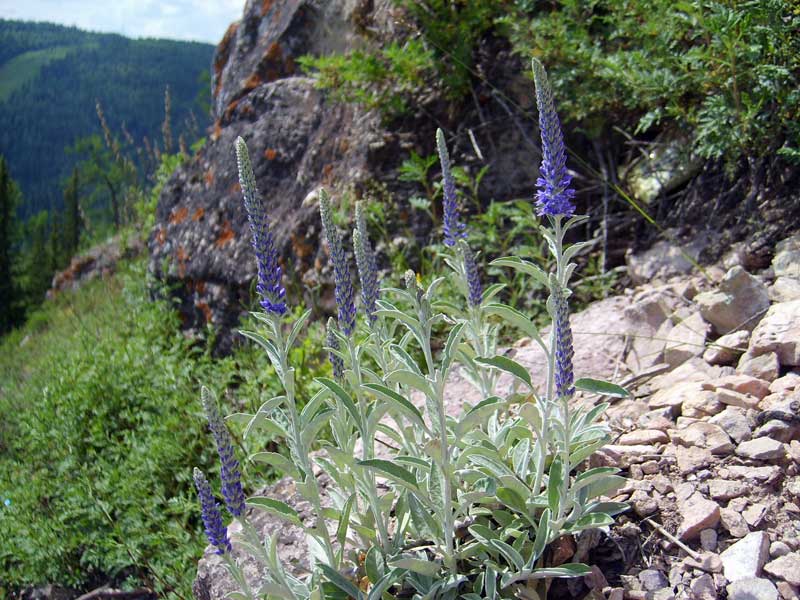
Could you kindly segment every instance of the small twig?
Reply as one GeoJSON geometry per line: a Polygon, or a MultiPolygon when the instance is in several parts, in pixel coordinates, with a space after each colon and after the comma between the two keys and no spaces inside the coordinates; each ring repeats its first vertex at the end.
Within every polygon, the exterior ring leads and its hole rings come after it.
{"type": "Polygon", "coordinates": [[[660,525],[648,517],[642,520],[646,522],[672,542],[674,543],[686,552],[690,556],[697,561],[701,561],[702,559],[701,555],[697,552],[693,550],[686,545],[660,525]]]}

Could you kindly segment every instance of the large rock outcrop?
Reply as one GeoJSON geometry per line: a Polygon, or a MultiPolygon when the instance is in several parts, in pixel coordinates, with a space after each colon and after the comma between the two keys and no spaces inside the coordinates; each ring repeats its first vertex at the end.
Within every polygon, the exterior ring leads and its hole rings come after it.
{"type": "Polygon", "coordinates": [[[186,327],[200,329],[210,323],[219,333],[223,352],[233,338],[228,334],[250,302],[255,266],[250,254],[246,216],[242,207],[233,148],[235,138],[241,135],[248,143],[259,188],[268,204],[289,285],[298,285],[294,295],[301,293],[300,282],[317,284],[322,264],[316,203],[309,194],[324,184],[337,196],[346,193],[352,198],[375,197],[397,203],[415,233],[424,236],[431,226],[425,214],[409,207],[407,198],[420,192],[414,183],[399,181],[396,170],[412,149],[422,155],[433,155],[435,127],[445,127],[455,163],[476,169],[491,164],[481,189],[497,199],[530,196],[534,188],[538,150],[533,140],[535,133],[509,119],[508,100],[522,107],[530,107],[534,88],[522,77],[523,67],[500,42],[487,42],[480,52],[478,68],[489,83],[475,85],[477,103],[469,102],[460,108],[447,105],[438,89],[420,90],[420,110],[387,125],[377,113],[329,101],[313,80],[298,71],[297,58],[305,54],[324,54],[392,39],[399,21],[394,3],[388,0],[248,0],[241,20],[231,26],[215,52],[212,81],[214,125],[203,151],[177,171],[163,189],[158,204],[156,225],[149,240],[151,270],[179,298],[186,327]]]}

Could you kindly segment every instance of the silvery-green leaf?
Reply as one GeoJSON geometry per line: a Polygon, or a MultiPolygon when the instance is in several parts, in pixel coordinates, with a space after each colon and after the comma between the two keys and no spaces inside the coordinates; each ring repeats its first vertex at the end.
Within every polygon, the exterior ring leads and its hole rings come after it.
{"type": "Polygon", "coordinates": [[[407,494],[408,507],[413,522],[418,531],[426,531],[435,539],[441,539],[443,534],[442,531],[441,521],[434,518],[430,511],[423,507],[422,503],[418,500],[415,494],[407,494]]]}
{"type": "Polygon", "coordinates": [[[354,422],[360,427],[361,425],[361,416],[359,411],[349,394],[334,380],[327,378],[317,378],[315,380],[330,390],[352,417],[354,422]]]}
{"type": "Polygon", "coordinates": [[[524,567],[524,560],[520,554],[511,546],[504,542],[498,539],[493,539],[489,541],[490,547],[500,552],[509,564],[510,565],[514,566],[517,571],[521,571],[524,567]]]}
{"type": "Polygon", "coordinates": [[[506,404],[502,399],[496,396],[492,396],[480,402],[476,405],[468,410],[458,423],[457,430],[459,437],[473,427],[473,424],[484,419],[486,415],[500,409],[504,408],[506,404]]]}
{"type": "Polygon", "coordinates": [[[422,458],[411,456],[399,455],[394,457],[394,460],[399,463],[421,468],[427,473],[430,468],[430,462],[422,458]]]}
{"type": "Polygon", "coordinates": [[[572,244],[563,250],[563,259],[562,259],[565,264],[572,260],[573,258],[585,249],[590,248],[594,245],[595,242],[590,240],[591,241],[583,241],[572,244]]]}
{"type": "Polygon", "coordinates": [[[237,591],[230,591],[225,597],[226,599],[233,600],[250,600],[244,593],[237,591]]]}
{"type": "Polygon", "coordinates": [[[531,496],[531,490],[518,478],[512,475],[504,475],[497,478],[502,486],[512,489],[520,496],[527,499],[531,496]]]}
{"type": "Polygon", "coordinates": [[[351,494],[346,501],[341,512],[337,527],[336,538],[339,544],[340,552],[342,552],[345,547],[345,543],[348,529],[350,522],[350,516],[353,505],[355,501],[355,494],[351,494]]]}
{"type": "Polygon", "coordinates": [[[549,508],[546,508],[543,512],[539,519],[539,523],[533,545],[532,553],[528,563],[528,569],[531,569],[542,554],[549,541],[550,536],[549,523],[551,516],[551,512],[549,508]]]}
{"type": "Polygon", "coordinates": [[[417,490],[417,482],[414,474],[403,467],[391,461],[382,459],[359,460],[357,464],[376,471],[394,481],[410,487],[417,490]]]}
{"type": "Polygon", "coordinates": [[[573,524],[566,529],[571,533],[577,532],[586,529],[596,528],[610,525],[614,523],[614,518],[605,513],[593,513],[582,516],[573,524]]]}
{"type": "Polygon", "coordinates": [[[319,431],[328,424],[331,417],[335,412],[331,409],[328,409],[321,411],[303,428],[302,435],[302,440],[306,447],[311,446],[314,441],[316,441],[319,431]]]}
{"type": "Polygon", "coordinates": [[[625,478],[615,475],[607,475],[606,477],[592,482],[586,488],[586,495],[588,499],[592,499],[602,495],[608,495],[612,492],[617,490],[625,484],[625,478]]]}
{"type": "Polygon", "coordinates": [[[436,290],[447,278],[441,276],[436,278],[431,282],[426,291],[424,297],[429,301],[434,297],[436,290]]]}
{"type": "Polygon", "coordinates": [[[513,326],[514,326],[530,337],[548,354],[547,347],[541,337],[536,327],[527,316],[512,307],[498,303],[491,303],[484,306],[484,311],[488,314],[493,314],[500,317],[513,326]]]}
{"type": "Polygon", "coordinates": [[[404,571],[400,569],[393,569],[387,573],[371,587],[368,595],[367,600],[381,600],[385,592],[393,585],[400,580],[401,576],[404,571]]]}
{"type": "Polygon", "coordinates": [[[303,525],[296,511],[285,503],[268,497],[255,496],[251,497],[246,500],[246,505],[264,510],[282,519],[291,523],[302,527],[303,525]]]}
{"type": "Polygon", "coordinates": [[[533,387],[529,372],[525,367],[513,360],[505,356],[498,355],[493,357],[476,357],[475,362],[506,372],[517,378],[531,388],[533,387]]]}
{"type": "Polygon", "coordinates": [[[405,370],[397,370],[390,373],[386,377],[386,381],[390,383],[399,383],[418,390],[424,393],[427,397],[432,398],[434,394],[429,382],[426,378],[411,371],[405,370]]]}
{"type": "Polygon", "coordinates": [[[305,427],[314,416],[323,404],[325,399],[328,394],[328,390],[324,388],[316,393],[314,395],[305,405],[300,413],[301,427],[305,427]]]}
{"type": "Polygon", "coordinates": [[[551,578],[580,577],[589,575],[592,571],[590,567],[584,564],[578,563],[571,563],[556,567],[534,569],[528,578],[530,579],[551,578]]]}
{"type": "Polygon", "coordinates": [[[300,331],[301,331],[313,310],[309,309],[302,314],[294,324],[290,333],[287,339],[286,346],[287,349],[292,347],[300,331]]]}
{"type": "Polygon", "coordinates": [[[227,422],[235,423],[237,425],[247,425],[254,416],[253,414],[245,413],[233,413],[223,418],[227,422]]]}
{"type": "Polygon", "coordinates": [[[377,547],[371,547],[366,553],[364,564],[365,571],[369,579],[373,584],[379,581],[383,577],[384,573],[383,560],[380,552],[377,547]]]}
{"type": "Polygon", "coordinates": [[[259,452],[250,456],[248,460],[255,462],[268,465],[285,474],[292,476],[294,478],[300,474],[292,461],[286,457],[280,454],[272,452],[259,452]]]}
{"type": "Polygon", "coordinates": [[[405,569],[430,577],[436,576],[439,572],[442,566],[438,563],[409,557],[402,557],[390,561],[389,565],[394,568],[405,569]]]}
{"type": "MultiPolygon", "coordinates": [[[[272,598],[279,598],[283,600],[293,600],[294,598],[290,590],[283,586],[273,583],[265,582],[260,585],[258,592],[259,596],[264,596],[272,598]]],[[[246,597],[245,595],[245,600],[250,600],[246,597]]]]}
{"type": "Polygon", "coordinates": [[[572,490],[577,490],[598,480],[610,475],[614,475],[619,472],[619,469],[614,467],[596,467],[588,470],[578,475],[571,487],[572,490]]]}
{"type": "Polygon", "coordinates": [[[484,290],[482,297],[481,303],[484,304],[486,303],[494,297],[501,291],[507,287],[506,284],[497,283],[489,286],[484,290]]]}
{"type": "Polygon", "coordinates": [[[564,475],[562,462],[558,457],[552,464],[549,473],[549,477],[547,486],[548,494],[548,506],[552,514],[558,514],[558,510],[561,502],[561,487],[564,475]]]}
{"type": "Polygon", "coordinates": [[[530,442],[528,439],[524,439],[515,445],[512,454],[512,468],[519,477],[525,477],[527,473],[530,456],[530,442]]]}
{"type": "Polygon", "coordinates": [[[613,516],[626,511],[631,507],[626,503],[622,502],[595,502],[588,505],[585,510],[586,513],[595,513],[593,512],[604,513],[613,516]]]}
{"type": "Polygon", "coordinates": [[[277,349],[273,343],[259,333],[250,331],[240,330],[239,333],[261,345],[266,351],[280,379],[283,379],[283,371],[281,365],[280,355],[277,349]]]}
{"type": "Polygon", "coordinates": [[[496,494],[497,498],[506,506],[522,514],[527,515],[527,506],[524,497],[520,496],[515,490],[507,487],[501,487],[497,489],[496,494]]]}
{"type": "Polygon", "coordinates": [[[464,333],[464,322],[458,322],[451,330],[446,341],[442,357],[441,370],[446,373],[449,370],[455,356],[455,351],[464,333]]]}
{"type": "Polygon", "coordinates": [[[416,424],[428,432],[429,431],[424,422],[422,415],[416,407],[408,400],[393,390],[381,384],[365,384],[362,386],[377,396],[387,401],[391,402],[394,407],[399,410],[408,417],[416,424]]]}
{"type": "Polygon", "coordinates": [[[422,372],[417,364],[414,360],[403,347],[396,344],[390,344],[389,348],[398,360],[409,370],[422,377],[422,372]]]}
{"type": "Polygon", "coordinates": [[[547,274],[539,267],[535,264],[515,256],[495,259],[489,263],[490,266],[503,267],[509,267],[531,276],[536,281],[545,285],[547,284],[547,274]]]}
{"type": "Polygon", "coordinates": [[[494,600],[496,597],[496,592],[497,574],[494,568],[488,565],[485,569],[485,586],[486,596],[488,600],[494,600]]]}
{"type": "Polygon", "coordinates": [[[576,389],[598,394],[620,398],[629,397],[630,393],[621,386],[605,381],[588,378],[580,378],[575,381],[574,385],[576,389]]]}
{"type": "Polygon", "coordinates": [[[341,590],[356,600],[363,600],[363,594],[355,584],[346,578],[337,571],[326,564],[320,562],[317,564],[318,568],[322,571],[325,578],[341,590]]]}
{"type": "Polygon", "coordinates": [[[570,464],[577,465],[590,456],[600,448],[606,444],[606,440],[603,438],[600,439],[588,444],[575,451],[570,454],[570,464]]]}

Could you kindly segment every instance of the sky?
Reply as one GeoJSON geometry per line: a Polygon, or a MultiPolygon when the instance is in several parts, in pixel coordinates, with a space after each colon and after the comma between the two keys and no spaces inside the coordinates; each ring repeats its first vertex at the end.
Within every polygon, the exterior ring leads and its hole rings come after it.
{"type": "Polygon", "coordinates": [[[242,14],[245,0],[0,0],[0,18],[22,20],[45,21],[66,25],[74,25],[80,28],[98,32],[118,33],[131,37],[150,37],[199,41],[218,44],[230,23],[239,19],[242,14]]]}

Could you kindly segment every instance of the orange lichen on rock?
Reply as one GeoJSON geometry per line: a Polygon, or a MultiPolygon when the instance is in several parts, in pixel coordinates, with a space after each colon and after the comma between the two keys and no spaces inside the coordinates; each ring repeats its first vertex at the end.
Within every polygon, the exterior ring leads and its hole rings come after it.
{"type": "Polygon", "coordinates": [[[159,225],[155,234],[155,239],[159,246],[163,246],[166,241],[166,230],[159,225]]]}
{"type": "Polygon", "coordinates": [[[221,135],[222,130],[220,121],[219,119],[215,121],[212,136],[212,140],[214,141],[218,140],[221,135]]]}
{"type": "Polygon", "coordinates": [[[333,165],[329,163],[324,166],[322,170],[323,174],[323,181],[326,185],[330,185],[333,180],[333,165]]]}
{"type": "Polygon", "coordinates": [[[260,17],[264,17],[270,9],[272,7],[274,0],[263,0],[262,3],[260,17]]]}
{"type": "Polygon", "coordinates": [[[205,212],[204,208],[200,207],[201,208],[197,208],[192,217],[192,220],[196,222],[203,218],[205,212]]]}
{"type": "Polygon", "coordinates": [[[262,83],[262,77],[257,73],[252,73],[244,83],[244,89],[249,91],[255,88],[262,83]]]}
{"type": "Polygon", "coordinates": [[[224,113],[223,120],[230,121],[232,115],[239,103],[239,99],[230,102],[224,113]]]}
{"type": "Polygon", "coordinates": [[[183,206],[173,210],[170,216],[169,221],[171,225],[177,225],[185,221],[188,216],[189,211],[187,207],[183,206]]]}
{"type": "Polygon", "coordinates": [[[184,278],[186,274],[186,263],[189,257],[182,245],[178,247],[176,251],[176,256],[178,260],[178,271],[179,277],[184,278]]]}
{"type": "Polygon", "coordinates": [[[231,44],[234,38],[238,28],[238,22],[233,22],[228,28],[217,48],[216,55],[216,59],[213,66],[216,79],[216,84],[213,93],[214,98],[218,97],[222,84],[222,72],[228,60],[230,51],[231,44]]]}
{"type": "Polygon", "coordinates": [[[230,193],[237,194],[241,193],[241,187],[240,182],[236,181],[231,185],[230,189],[230,193]]]}
{"type": "Polygon", "coordinates": [[[206,284],[206,282],[202,280],[198,280],[194,282],[194,287],[196,292],[201,294],[205,292],[206,284]]]}
{"type": "Polygon", "coordinates": [[[222,230],[217,238],[214,245],[218,248],[222,247],[235,238],[235,233],[232,228],[229,220],[225,220],[222,226],[222,230]]]}
{"type": "Polygon", "coordinates": [[[277,152],[276,150],[271,148],[267,148],[264,152],[264,156],[267,160],[271,161],[275,159],[277,156],[277,152]]]}
{"type": "Polygon", "coordinates": [[[297,235],[297,233],[291,232],[290,237],[292,246],[293,254],[301,260],[312,255],[315,251],[315,246],[308,241],[305,237],[297,235]]]}
{"type": "Polygon", "coordinates": [[[204,176],[204,180],[206,185],[206,188],[210,188],[214,181],[214,171],[213,167],[211,167],[205,172],[204,176]]]}
{"type": "Polygon", "coordinates": [[[206,323],[211,323],[212,319],[212,312],[209,306],[206,302],[202,301],[196,301],[195,305],[202,313],[205,319],[206,323]]]}

